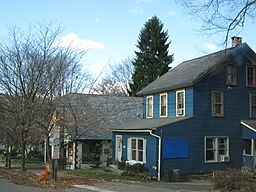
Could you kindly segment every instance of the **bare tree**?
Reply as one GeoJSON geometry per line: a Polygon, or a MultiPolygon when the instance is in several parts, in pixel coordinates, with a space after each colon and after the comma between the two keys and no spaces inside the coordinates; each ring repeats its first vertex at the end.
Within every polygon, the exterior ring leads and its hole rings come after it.
{"type": "Polygon", "coordinates": [[[110,72],[105,75],[102,79],[102,82],[95,85],[92,89],[92,93],[101,94],[111,95],[122,96],[129,96],[130,88],[129,83],[131,83],[132,79],[132,75],[134,70],[134,66],[132,65],[131,60],[130,58],[127,58],[123,60],[118,64],[114,65],[110,65],[110,72]]]}
{"type": "Polygon", "coordinates": [[[42,130],[46,137],[49,137],[50,130],[49,129],[53,111],[55,111],[55,107],[53,103],[56,98],[64,94],[72,92],[82,88],[89,75],[81,73],[81,66],[79,62],[85,51],[76,51],[70,48],[72,47],[64,48],[54,44],[63,29],[59,26],[55,27],[53,23],[45,24],[39,23],[24,32],[15,27],[9,29],[9,33],[0,45],[0,89],[7,101],[3,107],[8,117],[13,119],[15,123],[15,131],[20,135],[15,139],[19,139],[22,155],[22,170],[25,170],[25,154],[26,146],[31,134],[42,130]]]}
{"type": "Polygon", "coordinates": [[[230,35],[237,35],[244,28],[245,24],[250,18],[253,23],[255,20],[256,0],[239,0],[235,1],[225,0],[208,0],[204,1],[198,0],[182,0],[176,2],[182,6],[187,14],[197,19],[199,18],[203,23],[202,26],[202,30],[210,34],[221,33],[225,33],[225,37],[224,44],[228,45],[227,44],[230,35]]]}

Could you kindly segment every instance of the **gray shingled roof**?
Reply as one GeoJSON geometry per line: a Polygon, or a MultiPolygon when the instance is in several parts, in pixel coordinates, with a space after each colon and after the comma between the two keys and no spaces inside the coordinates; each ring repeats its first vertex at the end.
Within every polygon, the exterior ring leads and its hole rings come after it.
{"type": "Polygon", "coordinates": [[[78,138],[80,139],[89,139],[87,140],[96,139],[111,139],[112,137],[110,129],[118,125],[125,123],[130,122],[134,120],[139,119],[138,114],[142,114],[143,104],[143,99],[139,97],[123,97],[117,96],[99,95],[81,94],[77,93],[73,93],[64,96],[59,99],[58,104],[57,110],[60,115],[64,111],[67,115],[69,112],[69,108],[71,105],[75,109],[80,106],[80,110],[76,110],[83,114],[78,117],[85,117],[80,120],[80,127],[85,129],[85,131],[83,135],[78,138]],[[88,121],[93,121],[89,130],[87,127],[90,123],[88,121]]]}
{"type": "Polygon", "coordinates": [[[123,130],[121,131],[134,130],[155,130],[160,127],[171,124],[181,121],[191,118],[192,117],[173,117],[171,118],[167,118],[149,119],[143,119],[137,120],[124,124],[121,125],[114,128],[113,131],[118,131],[123,130]]]}
{"type": "Polygon", "coordinates": [[[238,45],[234,48],[231,48],[220,51],[201,57],[183,62],[162,76],[157,79],[153,82],[137,93],[139,95],[144,95],[176,89],[185,87],[192,86],[194,82],[201,78],[205,75],[216,65],[222,63],[225,59],[226,58],[235,52],[242,47],[245,46],[250,47],[245,43],[238,45]]]}

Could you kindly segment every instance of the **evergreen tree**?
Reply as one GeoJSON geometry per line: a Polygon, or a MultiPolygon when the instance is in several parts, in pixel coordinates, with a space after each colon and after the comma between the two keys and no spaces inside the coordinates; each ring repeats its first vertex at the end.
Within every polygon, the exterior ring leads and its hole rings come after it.
{"type": "Polygon", "coordinates": [[[134,72],[132,76],[132,83],[130,83],[130,88],[131,90],[130,95],[133,96],[139,91],[145,87],[159,77],[165,73],[170,69],[169,64],[171,64],[173,60],[173,55],[168,55],[168,49],[171,42],[167,42],[168,40],[168,32],[163,30],[163,23],[155,16],[147,21],[144,26],[140,32],[137,43],[136,47],[140,50],[135,52],[136,56],[133,62],[134,68],[134,72]]]}

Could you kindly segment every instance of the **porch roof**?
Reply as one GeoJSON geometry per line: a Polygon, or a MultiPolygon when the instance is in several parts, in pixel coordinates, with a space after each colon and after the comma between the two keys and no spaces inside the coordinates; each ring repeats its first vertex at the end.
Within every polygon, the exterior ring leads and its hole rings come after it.
{"type": "Polygon", "coordinates": [[[256,139],[256,119],[252,119],[250,120],[241,120],[242,130],[242,135],[243,139],[256,139]]]}
{"type": "Polygon", "coordinates": [[[192,117],[174,117],[170,118],[166,118],[150,119],[143,119],[134,121],[124,124],[121,125],[113,129],[112,131],[129,131],[134,130],[132,131],[139,130],[155,130],[158,128],[166,125],[175,123],[181,121],[191,118],[192,117]]]}

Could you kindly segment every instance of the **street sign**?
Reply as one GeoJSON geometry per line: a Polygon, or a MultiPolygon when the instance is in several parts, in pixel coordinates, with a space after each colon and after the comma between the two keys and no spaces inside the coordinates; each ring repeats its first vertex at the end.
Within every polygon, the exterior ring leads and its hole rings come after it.
{"type": "Polygon", "coordinates": [[[52,159],[59,159],[60,157],[60,150],[59,146],[52,146],[52,159]]]}

